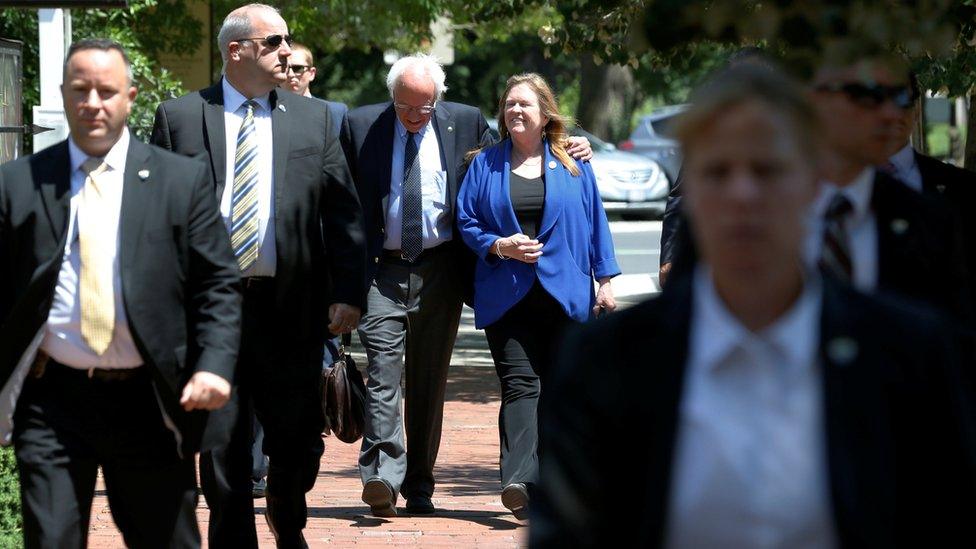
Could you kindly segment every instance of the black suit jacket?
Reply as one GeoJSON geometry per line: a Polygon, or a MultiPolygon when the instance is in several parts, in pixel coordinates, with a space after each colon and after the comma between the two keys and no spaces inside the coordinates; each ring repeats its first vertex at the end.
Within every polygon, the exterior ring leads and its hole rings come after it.
{"type": "MultiPolygon", "coordinates": [[[[344,121],[341,140],[363,206],[368,248],[369,280],[374,276],[383,246],[386,214],[382,203],[390,191],[393,143],[396,114],[390,102],[359,107],[348,112],[344,121]]],[[[490,144],[493,139],[483,115],[477,108],[461,104],[440,101],[432,118],[441,154],[441,159],[447,173],[448,202],[453,212],[460,185],[466,173],[465,155],[473,149],[490,144]]],[[[459,259],[458,267],[464,270],[465,287],[473,293],[473,271],[475,256],[462,242],[455,225],[451,244],[459,259]]]]}
{"type": "MultiPolygon", "coordinates": [[[[956,360],[937,317],[899,302],[866,296],[836,282],[824,280],[819,343],[830,504],[840,547],[974,546],[976,538],[972,517],[976,507],[976,468],[972,408],[960,386],[956,360]],[[831,351],[841,345],[854,353],[831,351]]],[[[659,547],[665,542],[674,455],[688,355],[692,302],[691,277],[676,278],[659,297],[587,325],[564,338],[559,366],[543,398],[540,495],[532,503],[531,545],[535,547],[597,547],[610,538],[630,547],[659,547]]]]}
{"type": "MultiPolygon", "coordinates": [[[[184,412],[178,403],[184,384],[194,372],[205,371],[233,380],[240,335],[241,313],[239,274],[226,231],[218,215],[204,165],[144,144],[131,137],[127,154],[120,221],[119,263],[125,310],[132,335],[141,357],[151,369],[164,407],[182,434],[184,452],[200,449],[207,412],[184,412]]],[[[6,383],[22,354],[48,316],[64,252],[69,217],[70,167],[68,145],[66,140],[40,152],[0,166],[0,377],[6,383]]],[[[229,434],[229,422],[213,423],[204,447],[218,445],[229,434]]],[[[214,414],[214,420],[234,413],[223,409],[214,414]]]]}
{"type": "Polygon", "coordinates": [[[915,192],[900,182],[879,171],[875,177],[871,206],[876,218],[878,241],[878,290],[894,293],[929,303],[950,313],[957,319],[969,323],[974,316],[971,307],[972,291],[967,256],[960,227],[955,215],[944,203],[915,192]]]}
{"type": "MultiPolygon", "coordinates": [[[[278,88],[270,94],[272,128],[276,269],[275,282],[278,334],[293,340],[320,340],[327,335],[328,308],[331,303],[344,303],[362,307],[365,293],[365,253],[362,225],[362,211],[326,105],[323,101],[302,97],[278,88]]],[[[222,84],[218,82],[213,86],[161,104],[157,109],[151,142],[183,155],[201,158],[209,165],[215,195],[220,198],[224,188],[227,157],[222,84]]]]}

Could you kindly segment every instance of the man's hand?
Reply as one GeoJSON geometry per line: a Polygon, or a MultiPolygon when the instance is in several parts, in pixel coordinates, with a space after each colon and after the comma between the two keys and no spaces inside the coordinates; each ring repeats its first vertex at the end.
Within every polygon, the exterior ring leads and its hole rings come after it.
{"type": "Polygon", "coordinates": [[[591,159],[593,155],[593,152],[590,144],[587,138],[580,136],[571,136],[567,138],[566,152],[575,159],[583,161],[587,161],[591,159]]]}
{"type": "Polygon", "coordinates": [[[361,311],[359,307],[349,305],[341,303],[333,303],[329,309],[329,315],[330,323],[328,327],[331,333],[338,335],[351,332],[357,327],[361,316],[361,311]]]}
{"type": "Polygon", "coordinates": [[[190,379],[184,388],[180,402],[185,411],[200,410],[214,410],[220,408],[230,399],[231,387],[229,381],[215,374],[208,372],[196,372],[190,379]]]}
{"type": "Polygon", "coordinates": [[[659,287],[663,288],[669,276],[672,264],[669,262],[661,265],[659,271],[659,287]]]}

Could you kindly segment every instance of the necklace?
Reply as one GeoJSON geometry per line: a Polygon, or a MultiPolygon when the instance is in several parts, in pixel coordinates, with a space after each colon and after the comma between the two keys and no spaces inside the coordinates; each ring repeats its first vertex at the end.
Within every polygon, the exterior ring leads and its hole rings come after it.
{"type": "Polygon", "coordinates": [[[529,156],[525,156],[516,150],[513,149],[513,152],[517,154],[518,164],[528,166],[539,166],[542,162],[542,156],[540,155],[536,162],[528,162],[529,156]]]}

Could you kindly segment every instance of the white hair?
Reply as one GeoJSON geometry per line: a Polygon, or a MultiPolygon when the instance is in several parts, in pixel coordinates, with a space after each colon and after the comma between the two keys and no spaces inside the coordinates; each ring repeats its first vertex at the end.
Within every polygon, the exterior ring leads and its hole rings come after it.
{"type": "Polygon", "coordinates": [[[229,43],[251,37],[253,30],[249,12],[254,9],[258,9],[269,10],[278,15],[280,10],[272,6],[258,3],[252,3],[236,9],[226,16],[219,30],[217,38],[219,49],[223,63],[226,65],[229,52],[229,43]]]}
{"type": "Polygon", "coordinates": [[[435,86],[435,100],[440,100],[448,89],[445,83],[446,77],[442,66],[435,55],[421,53],[415,54],[401,58],[392,65],[386,79],[387,85],[391,98],[400,79],[409,69],[418,68],[432,80],[435,86]]]}

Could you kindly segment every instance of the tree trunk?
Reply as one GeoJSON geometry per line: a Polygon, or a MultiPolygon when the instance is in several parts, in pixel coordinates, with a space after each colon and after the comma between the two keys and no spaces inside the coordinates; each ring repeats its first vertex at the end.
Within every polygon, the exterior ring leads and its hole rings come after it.
{"type": "Polygon", "coordinates": [[[976,117],[974,109],[976,106],[976,98],[972,94],[968,98],[968,113],[966,125],[967,129],[964,162],[964,168],[971,170],[976,170],[976,117]]]}
{"type": "Polygon", "coordinates": [[[613,143],[626,138],[630,132],[631,117],[635,108],[636,86],[630,67],[625,66],[594,63],[591,55],[585,53],[581,59],[580,97],[577,112],[577,118],[581,127],[599,137],[613,143]]]}

